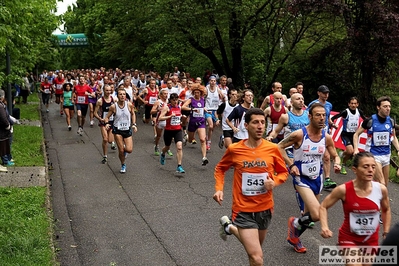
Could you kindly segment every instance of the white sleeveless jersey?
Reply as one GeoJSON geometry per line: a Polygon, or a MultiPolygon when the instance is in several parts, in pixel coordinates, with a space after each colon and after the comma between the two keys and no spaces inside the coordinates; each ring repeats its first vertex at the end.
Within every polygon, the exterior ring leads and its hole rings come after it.
{"type": "Polygon", "coordinates": [[[293,156],[295,166],[300,170],[301,176],[306,176],[311,179],[316,179],[317,177],[322,175],[323,156],[326,150],[325,132],[326,131],[322,130],[322,135],[321,139],[317,142],[313,142],[309,137],[307,132],[306,127],[302,127],[303,137],[301,146],[297,149],[294,148],[294,158],[293,156]]]}
{"type": "Polygon", "coordinates": [[[226,120],[229,115],[236,106],[238,106],[238,103],[237,103],[233,106],[231,106],[229,102],[226,99],[225,104],[226,105],[222,115],[222,130],[232,130],[230,126],[226,123],[226,120]]]}
{"type": "Polygon", "coordinates": [[[210,89],[210,87],[209,85],[205,88],[207,89],[207,93],[205,106],[207,109],[208,110],[217,110],[219,105],[219,95],[217,87],[215,87],[215,91],[213,93],[210,89]]]}

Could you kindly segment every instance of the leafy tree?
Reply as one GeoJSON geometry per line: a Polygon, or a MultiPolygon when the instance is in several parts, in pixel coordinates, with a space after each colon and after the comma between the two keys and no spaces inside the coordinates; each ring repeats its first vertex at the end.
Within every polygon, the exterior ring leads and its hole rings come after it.
{"type": "MultiPolygon", "coordinates": [[[[350,77],[355,81],[347,84],[353,85],[352,89],[356,90],[361,102],[365,105],[366,109],[374,110],[374,106],[373,85],[377,78],[387,79],[391,78],[392,69],[387,68],[390,61],[397,59],[399,51],[399,29],[397,25],[399,24],[399,2],[394,0],[326,0],[322,1],[304,0],[293,0],[289,1],[293,11],[305,15],[317,12],[327,12],[341,16],[345,24],[346,32],[346,37],[340,46],[342,57],[348,55],[351,62],[350,66],[353,70],[350,77]]],[[[395,64],[395,70],[398,66],[395,64]]]]}
{"type": "Polygon", "coordinates": [[[5,70],[6,64],[6,51],[9,54],[12,62],[11,68],[12,72],[8,79],[9,82],[17,82],[26,71],[34,68],[34,66],[42,62],[54,60],[52,56],[56,51],[53,47],[53,41],[50,34],[56,29],[58,23],[58,19],[54,13],[56,6],[56,0],[45,1],[37,0],[24,0],[4,1],[0,1],[0,86],[6,82],[5,70]]]}

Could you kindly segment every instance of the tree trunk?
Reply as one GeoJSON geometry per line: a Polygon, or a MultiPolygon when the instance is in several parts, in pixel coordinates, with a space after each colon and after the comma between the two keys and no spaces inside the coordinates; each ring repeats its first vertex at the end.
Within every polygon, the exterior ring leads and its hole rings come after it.
{"type": "Polygon", "coordinates": [[[363,61],[361,65],[361,81],[362,87],[360,88],[359,95],[359,103],[366,116],[370,116],[371,114],[375,113],[375,98],[371,93],[371,91],[373,83],[373,64],[370,62],[363,62],[366,60],[361,60],[363,61]]]}

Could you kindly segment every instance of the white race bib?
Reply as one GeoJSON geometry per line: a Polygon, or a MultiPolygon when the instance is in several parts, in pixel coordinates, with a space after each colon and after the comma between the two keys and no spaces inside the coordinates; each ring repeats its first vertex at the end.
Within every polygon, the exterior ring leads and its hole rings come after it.
{"type": "Polygon", "coordinates": [[[213,98],[211,101],[211,105],[209,109],[214,110],[216,110],[218,107],[219,103],[219,99],[217,98],[213,98]]]}
{"type": "Polygon", "coordinates": [[[302,174],[309,177],[311,179],[316,179],[318,176],[320,172],[320,162],[311,162],[309,163],[303,163],[301,167],[302,171],[302,174]]]}
{"type": "Polygon", "coordinates": [[[86,97],[84,96],[77,96],[77,103],[80,104],[84,104],[85,102],[86,97]]]}
{"type": "Polygon", "coordinates": [[[202,108],[194,108],[193,111],[193,117],[204,117],[204,109],[202,108]]]}
{"type": "Polygon", "coordinates": [[[180,120],[181,116],[173,116],[175,117],[171,117],[170,125],[171,124],[173,126],[181,125],[180,124],[180,120]]]}
{"type": "Polygon", "coordinates": [[[358,126],[358,121],[359,121],[357,117],[355,116],[349,116],[349,118],[347,124],[347,132],[355,132],[357,130],[358,126]]]}
{"type": "Polygon", "coordinates": [[[265,187],[265,181],[268,177],[268,173],[242,173],[242,194],[246,196],[254,196],[267,193],[268,192],[265,187]]]}
{"type": "Polygon", "coordinates": [[[117,129],[122,131],[129,130],[129,121],[125,120],[121,120],[121,122],[120,120],[117,126],[117,129]]]}
{"type": "Polygon", "coordinates": [[[385,146],[389,145],[389,132],[373,132],[373,142],[375,146],[385,146]]]}
{"type": "Polygon", "coordinates": [[[152,105],[157,101],[157,97],[149,97],[149,104],[153,104],[152,105]]]}
{"type": "Polygon", "coordinates": [[[379,224],[379,217],[380,213],[379,212],[371,213],[356,213],[350,212],[349,215],[349,220],[350,228],[351,232],[352,232],[358,235],[370,235],[376,232],[377,228],[379,224]]]}
{"type": "MultiPolygon", "coordinates": [[[[277,124],[272,124],[272,130],[276,130],[274,129],[279,125],[277,124]]],[[[284,134],[284,126],[283,129],[277,134],[280,135],[284,134]]]]}
{"type": "MultiPolygon", "coordinates": [[[[109,121],[113,121],[114,117],[114,115],[112,115],[109,117],[109,121]]],[[[105,118],[107,116],[108,112],[104,112],[103,114],[103,118],[105,118]]]]}
{"type": "Polygon", "coordinates": [[[51,93],[50,92],[50,90],[48,89],[44,89],[44,93],[47,94],[51,93]]]}

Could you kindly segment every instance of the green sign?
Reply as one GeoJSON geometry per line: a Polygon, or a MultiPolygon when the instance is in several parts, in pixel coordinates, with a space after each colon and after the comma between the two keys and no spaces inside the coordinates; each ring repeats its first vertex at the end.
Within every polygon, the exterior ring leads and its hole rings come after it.
{"type": "Polygon", "coordinates": [[[74,47],[81,47],[88,46],[88,44],[89,46],[88,39],[85,34],[81,33],[77,34],[66,34],[54,35],[57,37],[58,41],[60,47],[68,48],[69,47],[73,48],[74,47]]]}

